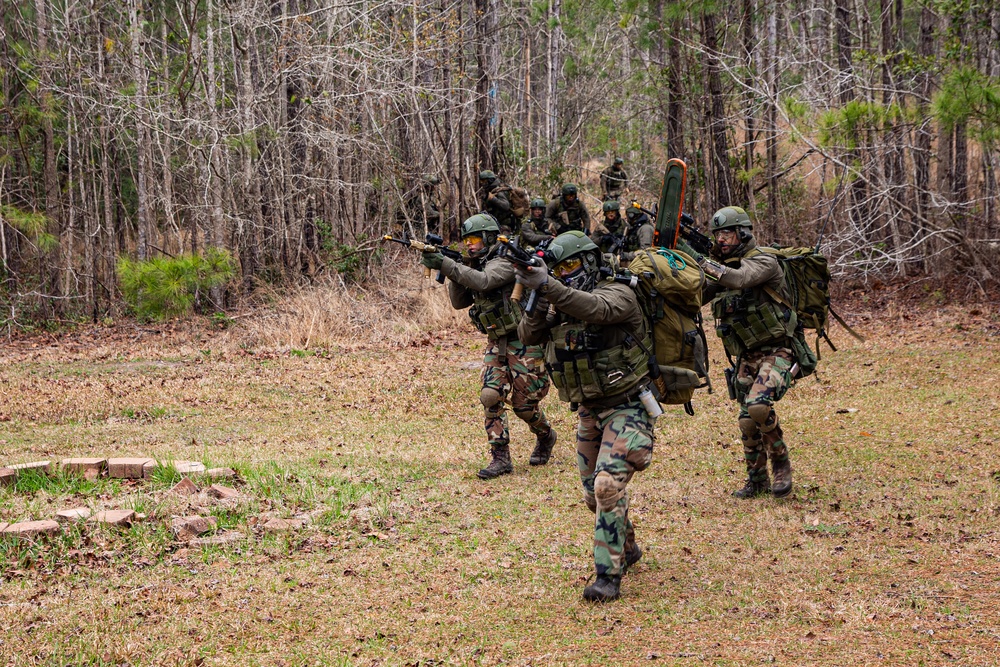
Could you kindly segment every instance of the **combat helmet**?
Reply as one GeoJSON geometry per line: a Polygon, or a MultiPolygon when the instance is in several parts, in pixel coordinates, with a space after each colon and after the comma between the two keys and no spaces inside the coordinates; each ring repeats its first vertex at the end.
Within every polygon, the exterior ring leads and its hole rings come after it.
{"type": "Polygon", "coordinates": [[[561,193],[563,198],[570,196],[578,196],[578,189],[576,185],[572,183],[567,183],[562,186],[561,193]]]}
{"type": "Polygon", "coordinates": [[[545,257],[553,276],[568,286],[589,291],[594,287],[600,275],[601,255],[599,247],[587,236],[579,230],[571,230],[556,237],[548,246],[545,257]]]}
{"type": "Polygon", "coordinates": [[[713,216],[709,226],[710,232],[715,235],[724,230],[735,229],[738,233],[739,245],[735,247],[724,247],[715,242],[716,249],[724,255],[739,255],[744,249],[746,245],[752,238],[752,223],[746,211],[740,207],[730,206],[718,210],[713,216]]]}
{"type": "Polygon", "coordinates": [[[487,181],[491,182],[497,179],[496,174],[491,170],[483,170],[479,172],[479,181],[487,181]]]}
{"type": "Polygon", "coordinates": [[[623,165],[624,160],[620,157],[615,157],[613,163],[615,166],[619,166],[623,165]]]}
{"type": "Polygon", "coordinates": [[[537,208],[546,209],[546,201],[539,197],[537,197],[531,200],[529,208],[533,209],[537,208]]]}
{"type": "Polygon", "coordinates": [[[496,243],[500,230],[497,220],[493,216],[486,213],[480,213],[467,218],[462,224],[460,228],[460,236],[463,241],[470,236],[478,236],[482,237],[483,243],[483,250],[474,253],[474,256],[481,256],[490,251],[496,243]]]}
{"type": "Polygon", "coordinates": [[[620,203],[616,200],[609,200],[604,203],[602,209],[604,213],[615,211],[620,211],[620,203]]]}

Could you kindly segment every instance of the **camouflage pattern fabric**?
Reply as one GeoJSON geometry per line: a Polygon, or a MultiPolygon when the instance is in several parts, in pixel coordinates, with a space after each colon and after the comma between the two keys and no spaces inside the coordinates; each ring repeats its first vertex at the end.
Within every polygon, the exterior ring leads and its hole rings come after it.
{"type": "Polygon", "coordinates": [[[499,355],[499,345],[491,344],[485,352],[481,377],[482,386],[496,391],[502,399],[491,408],[484,408],[485,428],[490,447],[509,445],[509,426],[506,407],[508,401],[516,416],[526,423],[534,435],[548,434],[550,425],[539,405],[540,401],[548,394],[549,380],[544,369],[544,350],[539,345],[527,346],[516,340],[507,339],[506,348],[506,358],[499,355]]]}
{"type": "Polygon", "coordinates": [[[787,447],[784,442],[781,427],[773,405],[782,398],[792,382],[790,371],[795,359],[793,351],[784,347],[772,350],[747,352],[739,360],[735,382],[737,398],[740,404],[739,421],[748,473],[755,482],[766,478],[768,456],[772,461],[783,461],[788,459],[787,447]],[[751,408],[762,405],[771,407],[762,425],[751,417],[751,408]]]}
{"type": "Polygon", "coordinates": [[[634,537],[634,529],[628,517],[629,497],[626,487],[635,472],[645,470],[651,464],[653,449],[653,421],[638,400],[605,410],[583,407],[578,411],[577,455],[585,503],[596,515],[593,545],[593,554],[597,574],[611,576],[623,574],[625,566],[624,551],[626,540],[634,537]],[[611,487],[621,495],[616,500],[598,487],[598,476],[603,473],[612,479],[603,488],[611,487]]]}

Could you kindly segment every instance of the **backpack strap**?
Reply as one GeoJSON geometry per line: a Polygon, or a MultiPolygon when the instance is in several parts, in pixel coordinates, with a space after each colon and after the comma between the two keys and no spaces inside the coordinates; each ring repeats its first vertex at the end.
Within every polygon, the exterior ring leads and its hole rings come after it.
{"type": "Polygon", "coordinates": [[[832,305],[828,305],[828,309],[841,326],[843,326],[848,333],[860,342],[865,342],[865,339],[846,323],[838,313],[833,309],[832,305]]]}

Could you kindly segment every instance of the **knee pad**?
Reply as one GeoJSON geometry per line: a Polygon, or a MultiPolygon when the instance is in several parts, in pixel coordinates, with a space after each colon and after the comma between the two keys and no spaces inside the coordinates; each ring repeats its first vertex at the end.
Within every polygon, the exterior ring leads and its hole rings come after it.
{"type": "Polygon", "coordinates": [[[501,395],[497,390],[490,387],[483,387],[481,391],[480,400],[483,406],[488,410],[494,407],[501,402],[501,395]]]}
{"type": "Polygon", "coordinates": [[[514,413],[517,417],[523,421],[527,422],[531,422],[535,418],[538,413],[536,409],[525,409],[519,410],[515,409],[514,413]]]}
{"type": "Polygon", "coordinates": [[[625,494],[625,484],[616,480],[608,471],[600,471],[595,478],[595,496],[598,509],[602,511],[610,511],[625,494]]]}
{"type": "Polygon", "coordinates": [[[760,434],[759,428],[756,421],[748,417],[739,418],[739,427],[744,441],[751,441],[759,438],[760,434]]]}
{"type": "Polygon", "coordinates": [[[773,409],[771,405],[767,403],[758,403],[747,406],[747,411],[750,417],[763,432],[765,424],[769,421],[769,416],[773,414],[773,409]]]}

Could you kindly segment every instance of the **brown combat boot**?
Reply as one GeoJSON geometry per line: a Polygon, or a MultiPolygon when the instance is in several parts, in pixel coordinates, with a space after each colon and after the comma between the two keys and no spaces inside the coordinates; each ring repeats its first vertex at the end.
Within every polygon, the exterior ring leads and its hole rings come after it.
{"type": "Polygon", "coordinates": [[[771,487],[769,479],[765,471],[764,476],[755,479],[754,475],[748,477],[743,488],[733,492],[733,496],[740,499],[747,499],[771,493],[771,487]]]}
{"type": "Polygon", "coordinates": [[[625,571],[640,560],[643,554],[641,549],[632,536],[631,538],[627,538],[624,547],[624,555],[625,571]]]}
{"type": "Polygon", "coordinates": [[[790,460],[786,457],[781,461],[772,461],[772,468],[774,481],[771,487],[772,494],[777,498],[782,498],[788,495],[792,489],[792,469],[790,464],[790,460]]]}
{"type": "Polygon", "coordinates": [[[548,433],[543,435],[542,434],[536,435],[536,446],[529,458],[529,462],[531,466],[545,465],[549,460],[557,439],[556,431],[550,427],[548,433]]]}
{"type": "Polygon", "coordinates": [[[496,445],[491,448],[492,460],[489,465],[479,471],[477,474],[480,479],[492,479],[502,475],[511,473],[513,469],[509,451],[509,446],[505,445],[496,445]]]}

